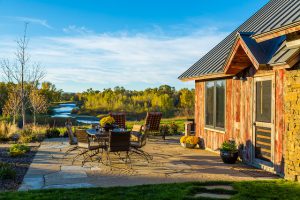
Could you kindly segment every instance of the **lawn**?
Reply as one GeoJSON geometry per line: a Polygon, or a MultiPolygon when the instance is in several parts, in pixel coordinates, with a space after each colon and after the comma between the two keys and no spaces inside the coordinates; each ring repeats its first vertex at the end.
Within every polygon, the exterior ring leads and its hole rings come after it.
{"type": "Polygon", "coordinates": [[[76,189],[62,189],[40,190],[25,192],[12,192],[0,193],[0,199],[23,199],[27,200],[32,199],[40,199],[38,200],[53,199],[57,200],[64,199],[98,199],[113,200],[118,199],[127,200],[131,199],[134,200],[141,199],[145,200],[168,199],[176,200],[183,199],[196,199],[191,197],[194,193],[207,191],[202,186],[205,185],[216,185],[221,184],[232,185],[236,191],[214,190],[214,193],[233,194],[233,199],[299,199],[300,195],[300,184],[281,180],[278,181],[256,181],[234,182],[216,182],[182,183],[138,186],[126,187],[98,188],[76,189]]]}

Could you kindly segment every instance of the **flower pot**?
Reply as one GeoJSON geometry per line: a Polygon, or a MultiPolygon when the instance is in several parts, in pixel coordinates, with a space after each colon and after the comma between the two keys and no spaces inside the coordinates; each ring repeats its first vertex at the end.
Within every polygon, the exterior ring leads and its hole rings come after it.
{"type": "Polygon", "coordinates": [[[221,158],[224,163],[229,164],[235,164],[237,160],[238,156],[238,152],[224,151],[221,150],[220,153],[221,158]]]}
{"type": "Polygon", "coordinates": [[[182,143],[181,142],[181,146],[184,146],[182,147],[192,149],[196,147],[196,144],[182,143]]]}

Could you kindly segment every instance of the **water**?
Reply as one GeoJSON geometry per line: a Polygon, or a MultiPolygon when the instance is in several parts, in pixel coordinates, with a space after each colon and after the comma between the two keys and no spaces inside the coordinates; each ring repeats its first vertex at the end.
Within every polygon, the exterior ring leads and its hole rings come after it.
{"type": "Polygon", "coordinates": [[[75,118],[77,122],[85,124],[95,124],[99,123],[99,118],[92,116],[87,115],[83,115],[71,114],[71,113],[74,108],[78,108],[75,103],[68,103],[66,104],[59,104],[57,107],[53,108],[53,113],[51,117],[60,118],[75,118]]]}

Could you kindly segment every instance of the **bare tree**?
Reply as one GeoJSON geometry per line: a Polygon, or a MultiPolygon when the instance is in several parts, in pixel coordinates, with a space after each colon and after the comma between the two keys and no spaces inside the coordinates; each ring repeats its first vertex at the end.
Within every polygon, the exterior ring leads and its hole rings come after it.
{"type": "Polygon", "coordinates": [[[30,101],[34,119],[34,125],[36,125],[36,114],[43,113],[45,113],[47,111],[48,107],[47,101],[45,97],[41,94],[40,94],[38,90],[34,89],[35,90],[32,90],[29,96],[30,101]]]}
{"type": "Polygon", "coordinates": [[[16,58],[12,64],[8,59],[4,59],[1,64],[5,77],[6,81],[13,83],[21,87],[20,91],[18,91],[21,98],[21,110],[23,125],[24,128],[26,124],[26,106],[28,98],[29,93],[40,80],[44,77],[44,73],[39,64],[30,64],[30,57],[27,52],[27,49],[29,40],[27,37],[27,30],[28,24],[29,23],[25,22],[24,32],[23,37],[17,40],[17,50],[15,54],[16,58]],[[25,90],[29,87],[29,91],[25,90]]]}

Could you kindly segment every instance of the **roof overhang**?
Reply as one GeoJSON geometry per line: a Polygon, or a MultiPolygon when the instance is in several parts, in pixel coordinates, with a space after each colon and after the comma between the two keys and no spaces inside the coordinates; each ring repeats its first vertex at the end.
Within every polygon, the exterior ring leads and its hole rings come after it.
{"type": "Polygon", "coordinates": [[[247,68],[252,65],[258,70],[262,65],[260,64],[251,52],[249,48],[248,48],[246,44],[241,37],[240,34],[238,34],[234,44],[227,60],[225,64],[224,71],[225,74],[229,74],[234,75],[247,68]]]}
{"type": "Polygon", "coordinates": [[[300,31],[300,21],[297,21],[297,22],[289,24],[290,25],[283,26],[276,29],[274,29],[270,31],[253,35],[252,38],[256,40],[256,42],[260,43],[261,42],[265,41],[278,37],[292,33],[299,31],[300,31]]]}
{"type": "Polygon", "coordinates": [[[218,79],[232,77],[232,75],[226,74],[225,74],[222,72],[218,73],[216,73],[204,75],[196,77],[184,78],[179,80],[186,82],[187,81],[198,81],[205,80],[218,79]]]}
{"type": "Polygon", "coordinates": [[[271,64],[271,65],[273,68],[274,69],[287,69],[291,68],[296,64],[300,62],[300,48],[299,51],[295,54],[289,58],[288,59],[287,61],[280,63],[271,64]]]}

